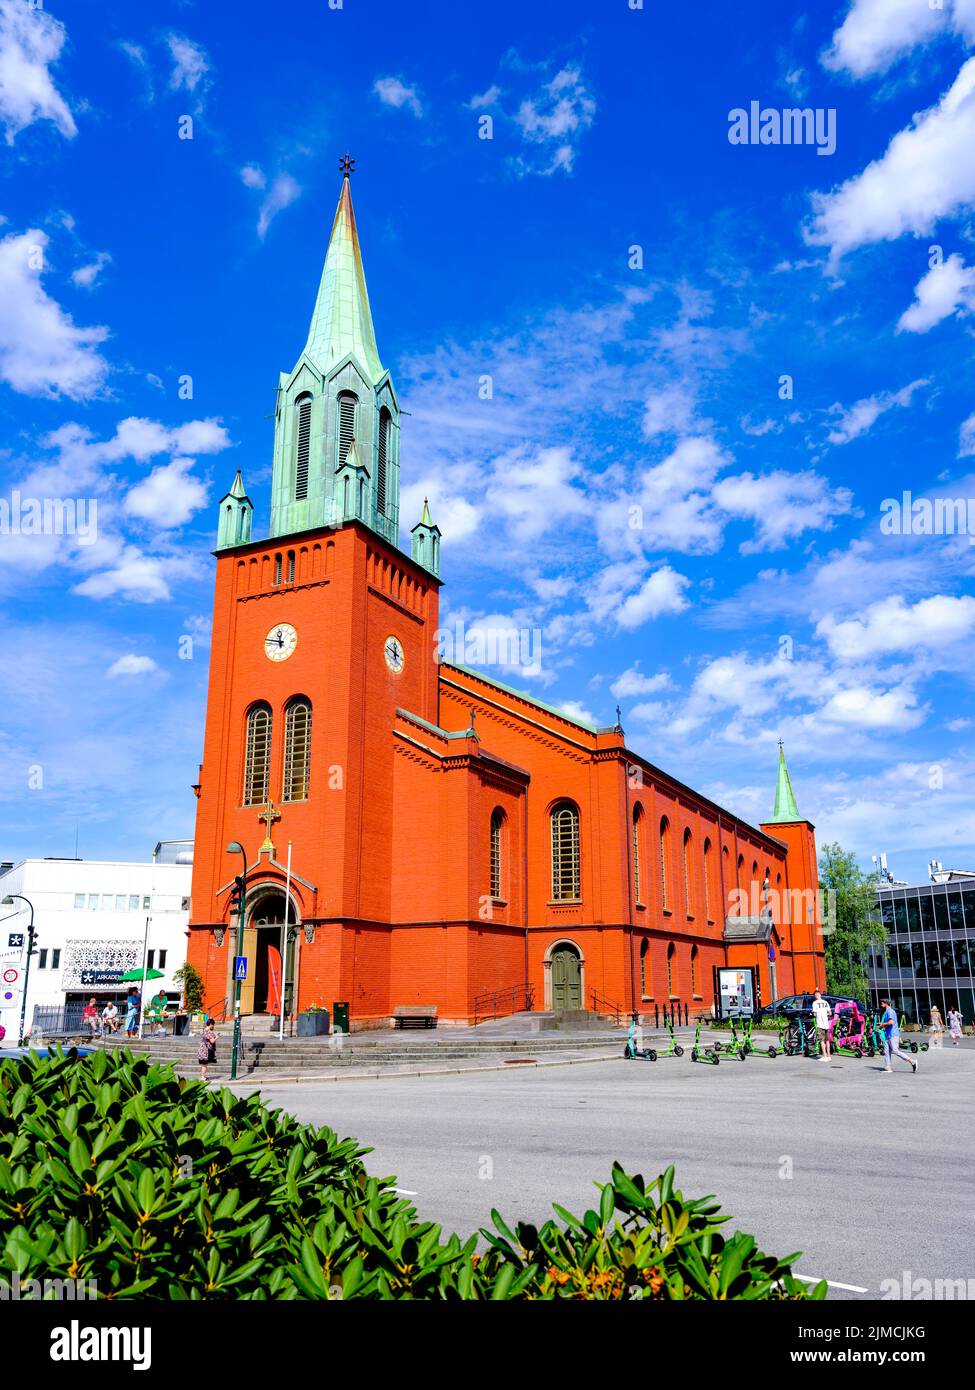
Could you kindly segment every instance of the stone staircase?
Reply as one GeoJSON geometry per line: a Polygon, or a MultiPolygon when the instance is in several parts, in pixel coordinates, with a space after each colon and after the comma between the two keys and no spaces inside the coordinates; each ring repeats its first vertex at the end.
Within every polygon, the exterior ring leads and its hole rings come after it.
{"type": "MultiPolygon", "coordinates": [[[[242,1059],[237,1076],[242,1079],[274,1075],[339,1074],[463,1069],[546,1060],[567,1060],[616,1055],[622,1048],[627,1029],[616,1027],[615,1020],[582,1012],[569,1018],[543,1014],[523,1014],[483,1022],[475,1028],[455,1028],[427,1032],[387,1030],[309,1038],[287,1037],[282,1041],[265,1027],[258,1032],[253,1023],[242,1031],[242,1059]]],[[[101,1044],[110,1049],[129,1047],[134,1053],[173,1063],[180,1075],[198,1075],[198,1032],[184,1038],[146,1037],[141,1040],[107,1039],[101,1044]]],[[[232,1023],[218,1025],[217,1061],[209,1066],[208,1077],[221,1080],[229,1078],[232,1023]]]]}

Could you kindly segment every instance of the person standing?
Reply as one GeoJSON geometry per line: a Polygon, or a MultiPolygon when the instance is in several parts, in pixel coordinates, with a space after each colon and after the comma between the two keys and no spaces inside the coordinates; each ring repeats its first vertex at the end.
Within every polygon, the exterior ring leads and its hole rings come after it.
{"type": "Polygon", "coordinates": [[[963,1023],[961,1015],[956,1006],[949,1010],[947,1016],[950,1036],[954,1047],[958,1046],[962,1036],[963,1023]]]}
{"type": "Polygon", "coordinates": [[[200,1064],[200,1080],[205,1082],[207,1078],[207,1066],[216,1061],[216,1052],[217,1034],[211,1017],[207,1017],[205,1024],[200,1036],[198,1051],[198,1060],[200,1064]]]}
{"type": "Polygon", "coordinates": [[[829,1027],[832,1015],[832,1011],[829,1002],[822,997],[821,992],[817,989],[814,994],[812,1006],[818,1037],[820,1049],[820,1057],[822,1061],[829,1062],[830,1056],[829,1027]]]}
{"type": "Polygon", "coordinates": [[[126,1004],[125,1029],[127,1036],[134,1037],[138,1030],[139,1013],[141,1005],[141,996],[137,989],[134,987],[129,990],[126,1004]]]}
{"type": "Polygon", "coordinates": [[[918,1071],[918,1062],[900,1050],[900,1034],[898,1018],[892,1006],[891,1001],[886,999],[881,1001],[884,1011],[881,1017],[881,1025],[884,1035],[885,1072],[892,1072],[892,1057],[896,1056],[905,1061],[911,1066],[914,1073],[918,1071]]]}
{"type": "Polygon", "coordinates": [[[943,1048],[944,1025],[940,1012],[937,1006],[932,1006],[930,1017],[930,1047],[943,1048]]]}

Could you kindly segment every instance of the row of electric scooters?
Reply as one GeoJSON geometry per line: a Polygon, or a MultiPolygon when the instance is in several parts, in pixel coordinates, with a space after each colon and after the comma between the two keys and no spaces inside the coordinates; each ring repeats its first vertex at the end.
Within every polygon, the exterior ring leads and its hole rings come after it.
{"type": "MultiPolygon", "coordinates": [[[[752,1019],[731,1020],[730,1039],[704,1044],[700,1041],[704,1020],[698,1021],[693,1045],[690,1050],[690,1061],[718,1066],[722,1055],[744,1061],[750,1056],[774,1058],[780,1055],[818,1057],[821,1051],[819,1035],[814,1020],[806,1016],[795,1016],[788,1019],[773,1020],[779,1031],[779,1046],[752,1041],[752,1019]]],[[[872,1058],[884,1052],[884,1033],[877,1014],[867,1019],[853,1002],[837,1005],[829,1029],[830,1055],[872,1058]]],[[[633,1016],[623,1057],[654,1062],[668,1056],[682,1057],[685,1050],[677,1041],[671,1020],[665,1020],[669,1040],[661,1047],[641,1048],[637,1018],[633,1016]]],[[[929,1043],[907,1039],[901,1034],[901,1046],[915,1053],[928,1050],[929,1043]]]]}

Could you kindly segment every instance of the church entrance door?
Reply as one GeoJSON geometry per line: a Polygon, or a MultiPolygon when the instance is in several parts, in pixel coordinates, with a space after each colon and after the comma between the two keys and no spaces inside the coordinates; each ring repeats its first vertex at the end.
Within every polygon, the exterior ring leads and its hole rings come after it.
{"type": "Polygon", "coordinates": [[[553,952],[551,960],[552,1007],[555,1012],[578,1010],[582,1009],[581,963],[578,951],[573,946],[563,945],[553,952]]]}

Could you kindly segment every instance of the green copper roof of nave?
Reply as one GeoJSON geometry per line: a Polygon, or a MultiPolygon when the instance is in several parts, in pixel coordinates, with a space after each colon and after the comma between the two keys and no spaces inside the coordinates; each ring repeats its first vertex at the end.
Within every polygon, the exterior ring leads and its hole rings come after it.
{"type": "Polygon", "coordinates": [[[376,386],[385,373],[378,353],[351,197],[349,177],[344,177],[339,198],[316,302],[304,352],[325,373],[351,352],[376,386]]]}

